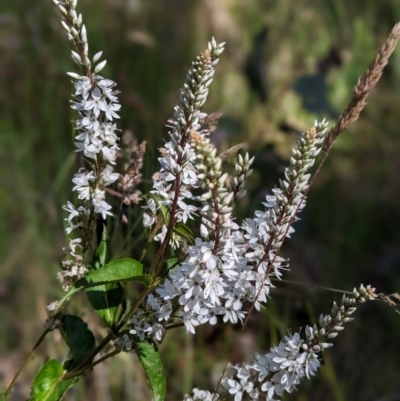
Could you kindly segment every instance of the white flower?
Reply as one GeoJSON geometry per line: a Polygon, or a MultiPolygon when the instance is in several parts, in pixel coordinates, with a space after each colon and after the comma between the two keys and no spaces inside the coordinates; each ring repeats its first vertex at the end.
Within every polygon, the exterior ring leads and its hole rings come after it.
{"type": "Polygon", "coordinates": [[[67,211],[69,214],[68,218],[67,220],[69,224],[73,218],[79,216],[79,211],[75,209],[75,207],[72,203],[68,201],[67,204],[68,205],[63,206],[63,209],[67,211]]]}
{"type": "Polygon", "coordinates": [[[120,110],[121,106],[120,104],[111,102],[107,104],[108,103],[104,102],[105,106],[102,103],[101,108],[105,112],[107,119],[111,121],[114,118],[120,118],[116,111],[120,110]]]}
{"type": "Polygon", "coordinates": [[[146,227],[151,227],[155,222],[155,216],[152,216],[146,213],[144,213],[143,216],[143,226],[146,227]]]}
{"type": "Polygon", "coordinates": [[[163,285],[156,289],[156,291],[163,300],[170,300],[181,294],[181,291],[177,288],[175,286],[169,279],[166,279],[163,284],[163,285]]]}
{"type": "Polygon", "coordinates": [[[106,101],[102,98],[102,94],[99,88],[95,87],[91,94],[91,99],[87,100],[84,104],[84,109],[87,110],[92,110],[95,116],[98,117],[101,111],[105,111],[107,109],[107,105],[106,101]]]}
{"type": "Polygon", "coordinates": [[[93,171],[89,172],[84,169],[80,169],[78,173],[76,174],[72,180],[72,181],[75,185],[72,190],[77,192],[79,193],[78,198],[81,199],[89,200],[90,198],[91,187],[90,182],[94,181],[95,177],[93,171]]]}
{"type": "Polygon", "coordinates": [[[116,126],[115,124],[110,123],[106,123],[101,125],[102,133],[102,140],[110,145],[116,145],[116,143],[118,139],[117,135],[115,134],[116,126]]]}
{"type": "Polygon", "coordinates": [[[185,224],[188,218],[193,219],[192,213],[193,213],[198,209],[194,206],[185,204],[182,200],[178,200],[178,202],[177,202],[180,209],[180,212],[182,216],[182,220],[185,224]]]}
{"type": "Polygon", "coordinates": [[[157,241],[163,242],[166,234],[167,234],[167,227],[165,225],[162,227],[162,231],[154,237],[154,240],[157,241]]]}
{"type": "Polygon", "coordinates": [[[97,86],[102,89],[103,93],[111,100],[109,101],[115,102],[117,101],[117,97],[115,96],[117,93],[117,91],[113,91],[112,88],[113,87],[115,86],[115,82],[111,80],[107,79],[103,79],[97,82],[97,86]]]}
{"type": "Polygon", "coordinates": [[[104,157],[109,163],[114,164],[117,156],[117,152],[118,148],[116,146],[112,147],[103,146],[102,148],[102,152],[104,157]]]}
{"type": "Polygon", "coordinates": [[[107,165],[105,169],[102,171],[101,176],[101,181],[104,186],[107,186],[111,184],[116,181],[119,177],[119,173],[113,173],[113,169],[112,166],[108,165],[107,165]]]}
{"type": "Polygon", "coordinates": [[[83,79],[77,80],[74,82],[75,90],[75,95],[79,96],[79,95],[83,96],[81,97],[86,100],[88,98],[90,90],[92,89],[92,84],[90,78],[89,78],[85,76],[81,78],[83,79]]]}
{"type": "Polygon", "coordinates": [[[104,200],[105,196],[105,192],[103,190],[97,189],[96,189],[93,194],[92,201],[94,208],[95,213],[98,213],[102,215],[103,219],[106,219],[107,214],[108,215],[112,216],[111,209],[111,205],[110,205],[104,200]]]}

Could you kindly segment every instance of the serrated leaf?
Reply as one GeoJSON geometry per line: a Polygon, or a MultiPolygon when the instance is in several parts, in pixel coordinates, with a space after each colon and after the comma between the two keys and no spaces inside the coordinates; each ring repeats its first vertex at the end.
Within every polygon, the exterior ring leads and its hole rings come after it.
{"type": "Polygon", "coordinates": [[[126,303],[123,299],[124,292],[120,284],[108,284],[87,288],[86,293],[89,300],[96,312],[108,327],[113,327],[118,321],[120,316],[122,316],[126,308],[126,303]]]}
{"type": "Polygon", "coordinates": [[[62,376],[64,372],[64,369],[60,362],[50,359],[40,371],[36,377],[32,386],[31,395],[28,401],[58,401],[62,399],[66,392],[79,378],[73,378],[65,380],[62,380],[62,376]]]}
{"type": "Polygon", "coordinates": [[[162,401],[165,399],[166,391],[166,381],[165,377],[163,373],[163,368],[161,359],[159,354],[154,345],[147,342],[141,342],[136,345],[135,351],[145,371],[149,386],[153,393],[154,399],[156,401],[162,401]]]}
{"type": "Polygon", "coordinates": [[[87,325],[80,317],[71,315],[62,315],[60,319],[61,323],[60,327],[60,331],[68,346],[70,348],[71,358],[66,362],[65,367],[69,369],[83,361],[88,354],[95,348],[95,339],[93,334],[90,330],[87,325]]]}
{"type": "Polygon", "coordinates": [[[111,262],[100,268],[91,272],[75,284],[76,288],[82,286],[86,288],[109,283],[116,283],[126,281],[132,281],[139,282],[147,286],[151,284],[152,280],[151,276],[143,274],[143,265],[139,262],[133,259],[126,258],[111,262]]]}
{"type": "Polygon", "coordinates": [[[188,240],[189,244],[193,242],[193,234],[191,230],[185,225],[181,223],[177,223],[174,228],[174,232],[183,238],[187,240],[188,240]]]}

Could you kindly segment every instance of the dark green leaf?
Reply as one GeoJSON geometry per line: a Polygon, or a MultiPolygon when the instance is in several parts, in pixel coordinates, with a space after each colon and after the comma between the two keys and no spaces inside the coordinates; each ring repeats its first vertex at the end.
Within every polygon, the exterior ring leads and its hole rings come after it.
{"type": "Polygon", "coordinates": [[[120,316],[125,312],[126,304],[123,298],[124,293],[121,286],[118,282],[117,284],[108,284],[92,287],[86,289],[87,296],[91,304],[96,311],[96,312],[108,327],[113,327],[118,321],[120,316]]]}
{"type": "Polygon", "coordinates": [[[178,263],[179,259],[177,258],[172,258],[168,260],[167,260],[162,269],[160,273],[160,277],[165,277],[168,273],[170,269],[174,267],[178,263]]]}
{"type": "Polygon", "coordinates": [[[154,399],[156,401],[160,401],[164,400],[166,393],[166,382],[165,377],[163,373],[163,369],[162,362],[160,356],[158,352],[153,345],[147,342],[142,342],[137,344],[135,350],[144,369],[148,380],[148,384],[153,393],[154,399]]]}
{"type": "Polygon", "coordinates": [[[173,267],[178,263],[179,259],[180,258],[172,258],[168,260],[167,259],[166,266],[167,264],[167,269],[171,269],[173,267]]]}
{"type": "Polygon", "coordinates": [[[95,339],[92,332],[89,329],[86,323],[79,317],[71,315],[62,315],[60,320],[61,322],[60,331],[70,349],[71,355],[71,359],[66,362],[65,367],[69,369],[74,366],[75,366],[85,359],[90,352],[95,348],[95,339]]]}
{"type": "Polygon", "coordinates": [[[139,262],[133,259],[126,258],[111,262],[104,266],[98,269],[93,271],[80,280],[74,285],[77,287],[90,287],[110,283],[116,283],[124,281],[132,281],[139,282],[147,286],[151,285],[152,279],[150,275],[143,275],[143,265],[139,262]]]}
{"type": "Polygon", "coordinates": [[[190,243],[194,242],[193,241],[193,234],[191,230],[185,225],[181,223],[177,223],[174,228],[174,232],[180,236],[185,239],[190,243]]]}
{"type": "Polygon", "coordinates": [[[165,225],[169,225],[170,216],[170,212],[168,207],[164,205],[161,205],[160,208],[160,210],[162,214],[164,221],[165,225]]]}
{"type": "Polygon", "coordinates": [[[62,399],[65,393],[79,378],[73,378],[65,380],[62,380],[62,376],[64,372],[63,366],[57,360],[49,360],[36,377],[33,384],[29,401],[58,401],[62,399]]]}
{"type": "Polygon", "coordinates": [[[57,310],[54,314],[62,310],[62,308],[66,302],[70,299],[72,295],[84,288],[94,287],[105,284],[119,283],[125,281],[133,281],[141,283],[148,287],[152,282],[152,277],[148,275],[143,275],[143,265],[139,262],[133,259],[126,258],[111,262],[104,266],[98,269],[93,271],[86,276],[75,283],[60,301],[57,310]]]}
{"type": "Polygon", "coordinates": [[[94,269],[97,269],[105,265],[109,262],[110,256],[110,246],[108,236],[107,229],[105,225],[103,225],[102,239],[100,244],[93,259],[91,264],[94,269]]]}

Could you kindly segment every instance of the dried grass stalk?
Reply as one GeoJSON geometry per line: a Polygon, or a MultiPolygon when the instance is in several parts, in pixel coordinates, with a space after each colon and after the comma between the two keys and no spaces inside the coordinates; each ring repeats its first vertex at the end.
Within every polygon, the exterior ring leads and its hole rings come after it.
{"type": "Polygon", "coordinates": [[[325,154],[328,153],[339,134],[349,127],[351,124],[357,120],[361,112],[367,103],[367,98],[369,94],[381,77],[384,69],[400,38],[400,22],[395,25],[384,43],[378,51],[367,70],[359,79],[356,86],[355,86],[353,94],[348,106],[344,111],[337,121],[335,126],[330,129],[327,136],[325,154]]]}

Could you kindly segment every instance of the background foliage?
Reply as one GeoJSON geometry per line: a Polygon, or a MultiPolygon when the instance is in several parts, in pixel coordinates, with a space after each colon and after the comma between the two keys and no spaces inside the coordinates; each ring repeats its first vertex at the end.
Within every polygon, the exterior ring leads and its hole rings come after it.
{"type": "MultiPolygon", "coordinates": [[[[393,24],[400,19],[400,3],[395,0],[376,1],[314,0],[219,0],[80,0],[78,8],[83,13],[93,54],[102,49],[108,62],[104,75],[118,82],[123,109],[120,127],[149,142],[144,174],[148,179],[156,169],[157,148],[161,146],[164,124],[177,100],[189,64],[212,36],[227,43],[212,86],[206,112],[222,111],[224,115],[212,139],[223,149],[244,141],[250,153],[256,155],[255,171],[249,183],[249,196],[240,204],[239,217],[249,216],[283,171],[289,151],[299,134],[318,117],[325,116],[333,122],[346,105],[358,76],[363,72],[393,24]]],[[[314,283],[348,290],[361,282],[374,284],[379,291],[392,292],[400,289],[400,182],[398,178],[400,141],[400,50],[396,51],[359,121],[339,138],[312,191],[293,240],[284,245],[284,254],[291,257],[291,270],[287,278],[307,285],[280,284],[264,313],[254,314],[244,332],[238,327],[201,327],[195,337],[185,336],[183,330],[167,335],[161,350],[169,381],[168,400],[178,400],[195,385],[211,391],[226,363],[249,360],[255,351],[264,352],[284,334],[287,327],[299,328],[327,310],[334,294],[314,288],[314,283]]],[[[1,0],[0,5],[0,311],[0,382],[7,386],[21,360],[33,344],[44,320],[46,304],[60,297],[62,291],[56,280],[64,243],[61,206],[70,196],[72,173],[76,168],[71,121],[75,117],[68,104],[72,87],[65,72],[73,70],[69,44],[60,24],[58,13],[50,0],[1,0]]],[[[396,400],[400,391],[400,326],[398,316],[377,302],[365,306],[324,357],[324,366],[318,376],[285,399],[300,400],[396,400]]],[[[100,401],[149,399],[144,375],[133,355],[122,355],[95,369],[82,384],[68,394],[69,401],[93,398],[100,401]]],[[[32,377],[48,356],[66,356],[59,336],[56,332],[44,344],[14,392],[14,400],[26,399],[32,377]]],[[[134,227],[138,211],[133,211],[127,229],[116,228],[114,241],[125,245],[113,257],[140,255],[141,228],[134,227]]],[[[90,315],[86,320],[95,333],[102,333],[97,317],[90,315]]],[[[86,312],[85,302],[75,302],[75,311],[86,312]]],[[[147,180],[142,189],[150,188],[147,180]]]]}

